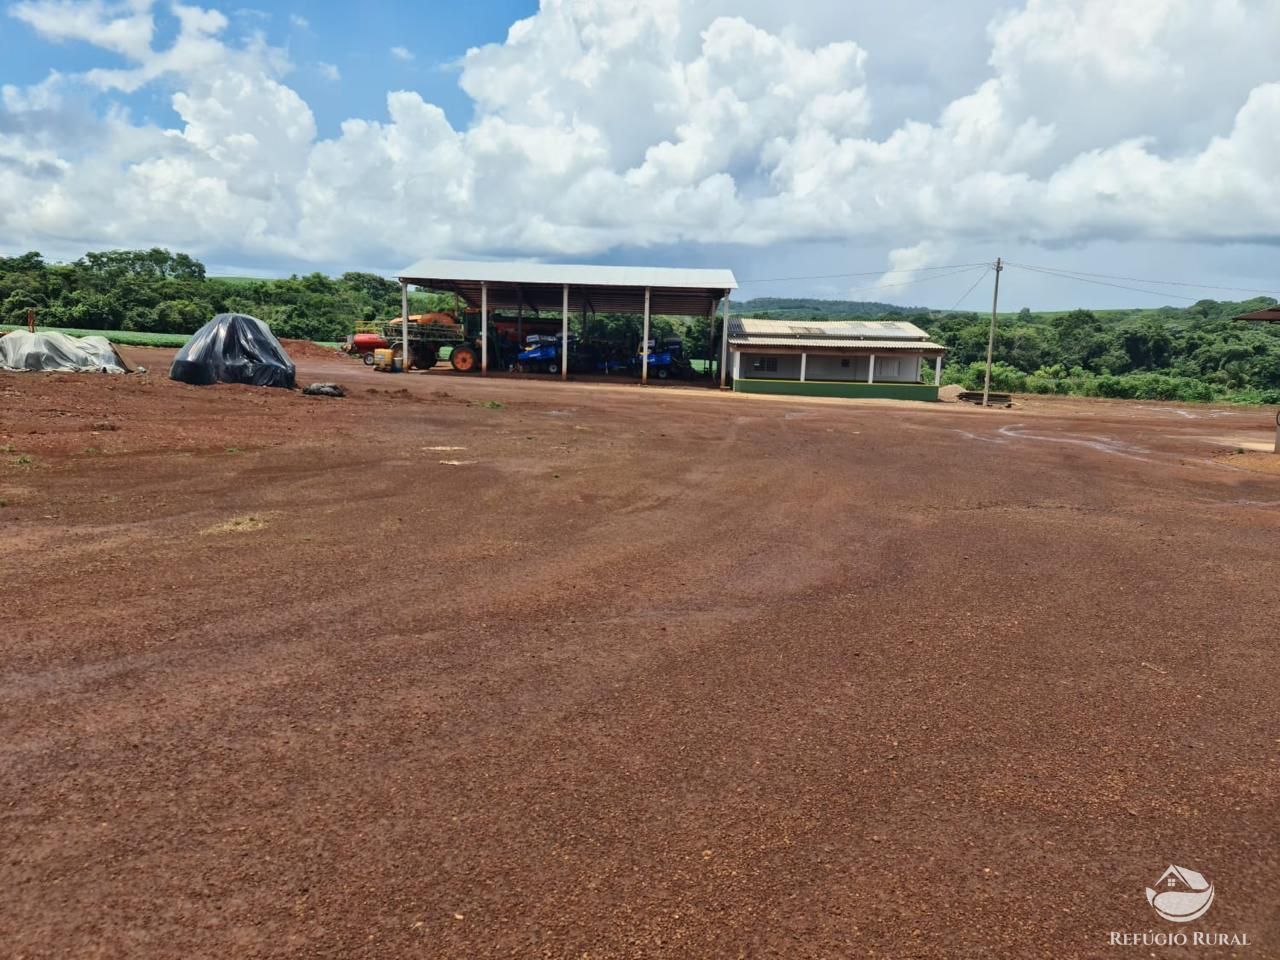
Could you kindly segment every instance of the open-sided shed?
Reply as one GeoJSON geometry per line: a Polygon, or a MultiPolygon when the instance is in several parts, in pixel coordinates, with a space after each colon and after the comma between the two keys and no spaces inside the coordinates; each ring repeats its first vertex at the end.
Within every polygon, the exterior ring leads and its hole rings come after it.
{"type": "MultiPolygon", "coordinates": [[[[584,310],[643,315],[642,382],[647,382],[651,315],[660,315],[714,318],[717,309],[723,307],[720,367],[721,387],[725,385],[727,330],[730,292],[738,287],[731,270],[473,261],[424,260],[403,269],[397,276],[401,285],[403,337],[408,341],[408,289],[410,285],[456,294],[470,307],[481,311],[481,371],[488,371],[488,316],[490,310],[526,310],[543,315],[560,312],[562,319],[562,348],[566,357],[569,350],[569,319],[571,312],[584,310]]],[[[565,363],[560,376],[568,376],[565,363]]]]}

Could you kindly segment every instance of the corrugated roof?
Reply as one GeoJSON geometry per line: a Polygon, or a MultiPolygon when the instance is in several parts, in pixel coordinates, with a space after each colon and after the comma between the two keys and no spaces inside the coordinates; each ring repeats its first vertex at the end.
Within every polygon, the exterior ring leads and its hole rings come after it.
{"type": "Polygon", "coordinates": [[[1267,308],[1237,317],[1234,319],[1244,321],[1280,322],[1280,308],[1267,308]]]}
{"type": "Polygon", "coordinates": [[[520,284],[645,287],[670,289],[695,288],[724,291],[738,288],[732,270],[565,264],[553,264],[523,261],[505,262],[438,260],[424,260],[403,269],[397,279],[415,282],[420,279],[520,284]]]}
{"type": "Polygon", "coordinates": [[[905,321],[870,321],[854,320],[832,321],[791,321],[744,317],[730,319],[730,338],[734,336],[852,340],[857,339],[906,340],[927,341],[929,335],[916,325],[905,321]]]}
{"type": "Polygon", "coordinates": [[[882,351],[944,352],[946,347],[927,340],[888,340],[820,338],[770,337],[751,336],[747,337],[736,337],[731,334],[729,344],[737,348],[806,348],[845,351],[855,350],[871,352],[882,351]]]}
{"type": "Polygon", "coordinates": [[[480,305],[482,284],[486,285],[490,309],[512,312],[522,307],[530,313],[559,315],[563,308],[564,285],[570,285],[569,309],[573,314],[583,311],[639,314],[644,310],[645,288],[649,288],[653,315],[706,316],[738,285],[730,270],[549,264],[545,263],[427,260],[403,269],[397,279],[422,287],[459,294],[473,310],[480,305]]]}

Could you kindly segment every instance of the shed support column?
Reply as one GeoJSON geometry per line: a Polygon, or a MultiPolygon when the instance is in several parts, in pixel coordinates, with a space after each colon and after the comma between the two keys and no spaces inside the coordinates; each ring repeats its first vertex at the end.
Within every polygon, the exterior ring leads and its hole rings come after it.
{"type": "Polygon", "coordinates": [[[874,371],[876,359],[876,355],[872,354],[869,359],[868,384],[874,384],[874,371]]]}
{"type": "Polygon", "coordinates": [[[740,376],[741,351],[735,351],[733,355],[733,375],[735,382],[740,376]]]}
{"type": "Polygon", "coordinates": [[[487,283],[481,282],[481,369],[482,375],[487,375],[488,369],[488,308],[487,283]]]}
{"type": "Polygon", "coordinates": [[[728,342],[728,328],[730,305],[730,291],[726,290],[723,301],[722,341],[720,357],[720,388],[726,390],[728,342]]]}
{"type": "Polygon", "coordinates": [[[935,359],[935,369],[934,382],[935,386],[940,387],[941,385],[941,381],[943,357],[940,353],[935,359]]]}
{"type": "Polygon", "coordinates": [[[807,364],[807,353],[801,353],[800,370],[800,382],[802,383],[806,382],[807,364]]]}
{"type": "Polygon", "coordinates": [[[562,327],[562,346],[560,359],[561,373],[562,380],[567,380],[567,374],[569,358],[569,285],[565,284],[563,288],[562,327]]]}
{"type": "Polygon", "coordinates": [[[645,291],[642,338],[642,384],[647,385],[648,381],[649,357],[649,347],[651,316],[651,289],[646,286],[645,291]]]}
{"type": "Polygon", "coordinates": [[[401,280],[401,296],[402,313],[401,317],[402,335],[402,350],[401,367],[402,371],[408,371],[410,357],[408,327],[408,283],[401,280]]]}

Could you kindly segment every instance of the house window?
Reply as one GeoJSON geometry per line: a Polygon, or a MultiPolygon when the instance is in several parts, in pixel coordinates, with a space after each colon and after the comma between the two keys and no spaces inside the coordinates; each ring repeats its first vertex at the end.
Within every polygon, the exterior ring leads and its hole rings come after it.
{"type": "Polygon", "coordinates": [[[846,369],[851,367],[851,358],[841,358],[841,367],[846,369]]]}
{"type": "Polygon", "coordinates": [[[760,357],[758,356],[753,359],[753,371],[758,372],[777,372],[778,368],[778,358],[774,357],[760,357]]]}

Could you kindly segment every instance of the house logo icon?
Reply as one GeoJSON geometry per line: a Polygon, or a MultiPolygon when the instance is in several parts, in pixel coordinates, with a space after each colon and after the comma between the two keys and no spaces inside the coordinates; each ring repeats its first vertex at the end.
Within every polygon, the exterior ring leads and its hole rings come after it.
{"type": "Polygon", "coordinates": [[[1187,923],[1197,920],[1209,910],[1214,898],[1214,886],[1201,873],[1182,867],[1170,866],[1153,887],[1145,890],[1148,901],[1160,917],[1173,923],[1187,923]]]}

